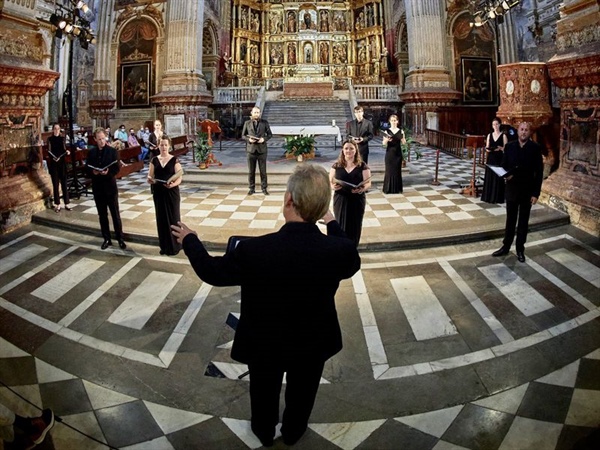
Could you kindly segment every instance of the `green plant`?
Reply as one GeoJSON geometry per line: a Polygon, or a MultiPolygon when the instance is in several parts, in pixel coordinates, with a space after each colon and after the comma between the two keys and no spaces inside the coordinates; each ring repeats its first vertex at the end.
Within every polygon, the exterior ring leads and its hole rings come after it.
{"type": "Polygon", "coordinates": [[[196,138],[193,142],[194,154],[195,158],[198,163],[206,162],[211,151],[211,149],[208,143],[208,132],[198,131],[196,138]]]}
{"type": "Polygon", "coordinates": [[[314,136],[310,135],[306,135],[302,136],[286,136],[283,146],[285,150],[285,154],[292,154],[296,156],[308,154],[314,150],[316,142],[314,136]]]}
{"type": "MultiPolygon", "coordinates": [[[[416,141],[412,139],[410,130],[407,128],[403,128],[405,138],[405,142],[401,143],[401,147],[403,156],[403,160],[408,160],[409,154],[411,148],[411,144],[416,141]]],[[[422,157],[422,153],[419,149],[415,147],[414,150],[415,156],[417,160],[422,157]]]]}

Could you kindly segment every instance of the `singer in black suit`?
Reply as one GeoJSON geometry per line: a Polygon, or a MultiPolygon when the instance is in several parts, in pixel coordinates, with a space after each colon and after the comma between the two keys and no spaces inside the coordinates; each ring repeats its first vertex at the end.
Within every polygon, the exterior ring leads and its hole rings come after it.
{"type": "Polygon", "coordinates": [[[350,277],[360,269],[360,258],[353,242],[347,238],[329,210],[331,190],[327,173],[322,166],[305,163],[296,167],[288,181],[283,204],[285,223],[279,231],[259,237],[241,240],[235,248],[222,256],[211,256],[193,231],[182,223],[172,228],[198,276],[205,282],[215,286],[241,285],[241,314],[236,330],[231,355],[233,359],[248,365],[250,376],[251,424],[253,431],[265,446],[272,445],[276,426],[279,420],[279,398],[284,372],[287,373],[284,411],[281,430],[284,443],[291,445],[298,441],[305,432],[314,403],[325,361],[341,350],[342,340],[334,299],[340,281],[350,277]],[[294,278],[294,267],[310,268],[311,282],[298,281],[294,278]],[[327,224],[327,235],[323,234],[315,224],[320,217],[327,224]]]}
{"type": "Polygon", "coordinates": [[[346,131],[347,139],[355,142],[358,146],[359,152],[364,163],[368,164],[369,146],[368,142],[374,138],[374,130],[372,122],[369,120],[364,118],[364,109],[360,106],[356,106],[354,109],[355,120],[346,123],[346,131]]]}
{"type": "Polygon", "coordinates": [[[521,262],[525,262],[524,247],[526,241],[531,208],[537,201],[540,195],[543,176],[543,161],[541,147],[535,142],[530,139],[531,133],[531,127],[529,123],[523,121],[518,127],[518,140],[509,142],[504,148],[504,153],[501,166],[507,171],[505,193],[507,214],[504,240],[501,248],[491,255],[496,256],[503,256],[508,254],[515,236],[515,226],[516,228],[516,247],[517,259],[521,262]]]}
{"type": "Polygon", "coordinates": [[[248,166],[249,171],[248,178],[249,188],[248,195],[255,194],[255,176],[257,161],[258,163],[261,181],[261,188],[264,195],[270,195],[267,189],[268,185],[266,165],[267,161],[267,141],[273,136],[268,122],[261,118],[261,111],[259,107],[254,107],[251,112],[251,119],[245,122],[242,131],[242,136],[246,141],[246,147],[248,166]]]}
{"type": "Polygon", "coordinates": [[[116,238],[121,249],[125,249],[126,245],[123,239],[122,224],[119,211],[117,182],[115,178],[120,169],[117,150],[107,144],[107,137],[104,128],[97,128],[94,132],[97,147],[92,147],[89,152],[86,163],[88,172],[92,181],[92,190],[96,207],[98,212],[102,235],[104,240],[101,246],[103,250],[112,245],[108,217],[108,209],[112,218],[116,238]]]}

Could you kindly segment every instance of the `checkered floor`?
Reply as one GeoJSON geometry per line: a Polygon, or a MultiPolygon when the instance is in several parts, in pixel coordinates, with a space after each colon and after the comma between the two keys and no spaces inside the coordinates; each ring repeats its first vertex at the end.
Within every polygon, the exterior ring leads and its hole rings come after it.
{"type": "MultiPolygon", "coordinates": [[[[363,225],[367,234],[372,229],[389,226],[435,224],[501,216],[505,214],[505,205],[484,203],[478,198],[461,194],[461,189],[470,183],[472,168],[471,161],[460,160],[444,154],[440,155],[439,185],[435,186],[430,184],[435,174],[435,151],[426,148],[421,159],[410,162],[404,172],[404,194],[383,194],[380,188],[384,170],[381,150],[372,152],[372,169],[376,174],[373,189],[367,194],[367,204],[363,225]]],[[[276,230],[284,223],[281,208],[284,190],[283,186],[270,188],[271,196],[257,195],[247,196],[247,186],[186,185],[185,178],[181,188],[181,202],[182,220],[194,226],[259,230],[266,232],[276,230]]],[[[143,224],[154,223],[154,205],[147,180],[147,165],[143,170],[118,181],[120,207],[125,231],[130,227],[138,229],[147,227],[143,224]]],[[[78,206],[77,210],[93,216],[97,214],[93,199],[84,197],[73,202],[78,206]]],[[[184,156],[181,161],[187,170],[195,168],[189,156],[184,156]]],[[[233,147],[227,151],[235,152],[237,148],[233,147]]],[[[330,163],[321,163],[328,168],[330,163]]]]}

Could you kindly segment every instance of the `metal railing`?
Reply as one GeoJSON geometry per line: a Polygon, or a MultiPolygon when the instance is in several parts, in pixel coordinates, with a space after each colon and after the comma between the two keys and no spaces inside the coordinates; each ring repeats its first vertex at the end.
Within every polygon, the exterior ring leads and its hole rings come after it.
{"type": "Polygon", "coordinates": [[[357,102],[358,101],[394,102],[399,102],[399,87],[395,85],[355,85],[353,86],[357,102]]]}
{"type": "Polygon", "coordinates": [[[257,100],[260,90],[265,88],[259,86],[253,86],[249,87],[220,87],[213,90],[213,103],[218,104],[246,103],[251,104],[255,104],[257,100]]]}

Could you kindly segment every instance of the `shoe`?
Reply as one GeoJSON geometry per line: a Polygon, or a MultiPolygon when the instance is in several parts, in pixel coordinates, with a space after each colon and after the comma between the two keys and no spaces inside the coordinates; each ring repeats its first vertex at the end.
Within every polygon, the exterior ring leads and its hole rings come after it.
{"type": "Polygon", "coordinates": [[[249,189],[247,196],[248,195],[253,195],[255,192],[255,190],[253,189],[249,189]]]}
{"type": "Polygon", "coordinates": [[[519,262],[524,263],[526,259],[523,251],[517,251],[517,258],[519,262]]]}
{"type": "Polygon", "coordinates": [[[54,211],[57,213],[59,213],[61,209],[60,205],[55,205],[54,207],[54,211]]]}
{"type": "Polygon", "coordinates": [[[112,246],[112,244],[111,240],[107,239],[105,239],[101,246],[101,249],[104,250],[110,246],[112,246]]]}
{"type": "Polygon", "coordinates": [[[505,247],[501,247],[501,248],[494,252],[492,254],[493,257],[498,257],[507,255],[509,253],[509,249],[508,249],[505,247]]]}
{"type": "Polygon", "coordinates": [[[50,429],[54,426],[55,420],[53,411],[50,409],[44,409],[41,416],[37,417],[31,419],[31,430],[28,436],[35,445],[42,443],[50,429]]]}
{"type": "Polygon", "coordinates": [[[119,239],[118,242],[119,247],[124,250],[127,248],[126,243],[121,239],[119,239]]]}
{"type": "Polygon", "coordinates": [[[68,211],[72,211],[73,209],[71,205],[70,204],[66,204],[68,205],[65,205],[65,209],[68,211]]]}
{"type": "Polygon", "coordinates": [[[262,191],[264,195],[270,195],[268,191],[266,190],[268,189],[263,189],[262,191]]]}
{"type": "Polygon", "coordinates": [[[292,446],[296,444],[302,437],[304,435],[304,431],[303,433],[299,435],[293,436],[282,435],[283,440],[284,444],[288,446],[292,446]]]}
{"type": "Polygon", "coordinates": [[[273,446],[274,442],[273,436],[269,437],[263,436],[255,431],[254,427],[251,426],[252,431],[256,437],[260,440],[261,444],[265,447],[269,447],[273,446]]]}

